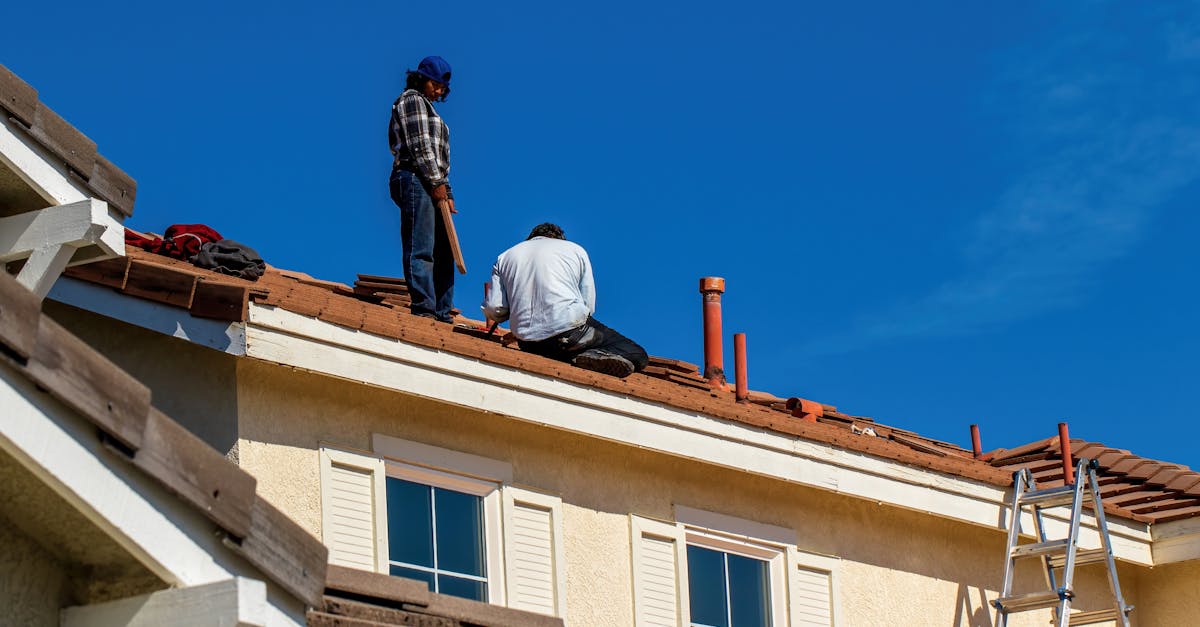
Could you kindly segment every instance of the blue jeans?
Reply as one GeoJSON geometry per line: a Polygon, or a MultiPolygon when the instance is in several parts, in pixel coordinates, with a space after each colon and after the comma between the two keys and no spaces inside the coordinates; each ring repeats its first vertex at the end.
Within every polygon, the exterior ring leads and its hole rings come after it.
{"type": "Polygon", "coordinates": [[[411,311],[415,314],[430,314],[444,322],[452,321],[453,294],[455,265],[446,230],[440,212],[425,189],[418,174],[397,168],[392,173],[389,183],[391,198],[401,211],[403,266],[411,301],[411,311]]]}

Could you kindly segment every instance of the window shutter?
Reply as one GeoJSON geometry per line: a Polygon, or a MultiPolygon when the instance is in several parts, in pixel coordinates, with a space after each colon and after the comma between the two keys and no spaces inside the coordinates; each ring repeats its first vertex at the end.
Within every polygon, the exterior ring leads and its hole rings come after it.
{"type": "Polygon", "coordinates": [[[837,607],[840,562],[839,558],[798,551],[789,547],[788,552],[789,568],[793,574],[790,583],[791,624],[797,627],[835,627],[840,624],[838,605],[837,607]]]}
{"type": "Polygon", "coordinates": [[[793,611],[793,625],[807,627],[829,627],[833,625],[832,614],[831,576],[829,572],[815,569],[810,569],[802,566],[798,569],[797,588],[793,596],[796,601],[793,611]]]}
{"type": "Polygon", "coordinates": [[[508,605],[513,608],[562,617],[565,611],[565,575],[562,554],[562,528],[561,499],[506,485],[503,489],[506,580],[508,605]]]}
{"type": "Polygon", "coordinates": [[[377,457],[322,447],[320,451],[321,468],[322,524],[323,541],[329,549],[329,560],[332,564],[379,572],[387,572],[387,539],[386,528],[380,507],[385,496],[383,460],[377,457]]]}
{"type": "Polygon", "coordinates": [[[635,623],[636,627],[674,627],[687,624],[688,608],[687,586],[681,584],[681,575],[686,569],[686,550],[681,531],[676,526],[631,515],[631,538],[632,546],[635,623]]]}

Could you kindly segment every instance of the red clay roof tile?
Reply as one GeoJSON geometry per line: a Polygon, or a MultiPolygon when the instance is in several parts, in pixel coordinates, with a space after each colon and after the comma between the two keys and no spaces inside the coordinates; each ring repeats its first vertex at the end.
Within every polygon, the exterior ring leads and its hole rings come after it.
{"type": "MultiPolygon", "coordinates": [[[[649,369],[623,380],[591,372],[502,345],[499,336],[486,334],[486,322],[459,318],[461,326],[452,326],[408,314],[404,279],[360,274],[354,288],[338,283],[317,280],[303,273],[270,268],[257,283],[245,281],[249,300],[354,329],[634,397],[893,460],[902,463],[1003,486],[1011,485],[1012,472],[1021,467],[1033,468],[1041,486],[1062,484],[1061,458],[1056,436],[1014,448],[991,452],[976,461],[969,450],[876,422],[871,418],[842,414],[832,405],[809,402],[803,405],[818,422],[809,422],[792,416],[786,399],[752,390],[749,403],[736,403],[732,389],[713,388],[698,374],[699,366],[680,360],[652,356],[649,369]]],[[[1122,450],[1083,440],[1071,440],[1076,456],[1091,456],[1099,462],[1102,490],[1108,511],[1148,523],[1200,514],[1200,475],[1179,466],[1148,460],[1122,450]]],[[[184,302],[170,290],[152,289],[166,277],[184,284],[193,273],[206,281],[242,281],[195,268],[182,262],[131,249],[130,255],[140,270],[129,274],[119,261],[71,269],[70,275],[130,292],[131,278],[135,294],[170,303],[184,302]],[[160,270],[147,271],[146,265],[158,265],[160,270]]],[[[206,290],[196,290],[191,305],[195,308],[210,298],[206,290]]],[[[222,307],[232,307],[226,294],[222,307]]]]}

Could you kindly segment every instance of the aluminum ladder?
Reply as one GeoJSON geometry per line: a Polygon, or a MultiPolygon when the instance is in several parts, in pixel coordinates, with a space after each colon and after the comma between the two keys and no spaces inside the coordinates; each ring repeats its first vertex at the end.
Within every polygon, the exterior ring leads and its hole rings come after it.
{"type": "Polygon", "coordinates": [[[1097,463],[1083,457],[1077,462],[1074,484],[1039,490],[1029,468],[1015,472],[1003,587],[999,598],[993,603],[998,612],[996,627],[1007,627],[1009,614],[1054,607],[1055,612],[1053,624],[1062,627],[1093,624],[1110,621],[1122,627],[1130,627],[1128,615],[1134,607],[1125,603],[1120,588],[1096,473],[1097,463]],[[1075,568],[1087,564],[1105,564],[1113,598],[1113,606],[1107,609],[1071,613],[1075,568]],[[1014,573],[1018,560],[1039,557],[1043,563],[1048,589],[1017,595],[1012,594],[1014,573]],[[1071,510],[1068,538],[1047,541],[1042,514],[1043,508],[1069,506],[1071,510]],[[1078,544],[1082,506],[1089,495],[1101,539],[1101,547],[1096,549],[1081,549],[1078,544]],[[1036,542],[1019,544],[1022,513],[1030,512],[1033,520],[1036,542]],[[1060,576],[1056,576],[1056,568],[1061,570],[1060,576]]]}

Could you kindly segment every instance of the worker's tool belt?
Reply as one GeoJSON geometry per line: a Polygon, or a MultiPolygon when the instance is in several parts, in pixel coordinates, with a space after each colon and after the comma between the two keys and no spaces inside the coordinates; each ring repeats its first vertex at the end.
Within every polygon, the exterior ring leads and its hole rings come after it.
{"type": "Polygon", "coordinates": [[[591,316],[580,326],[552,337],[548,339],[555,344],[558,349],[568,352],[579,352],[600,344],[603,340],[603,332],[592,325],[591,316]]]}

